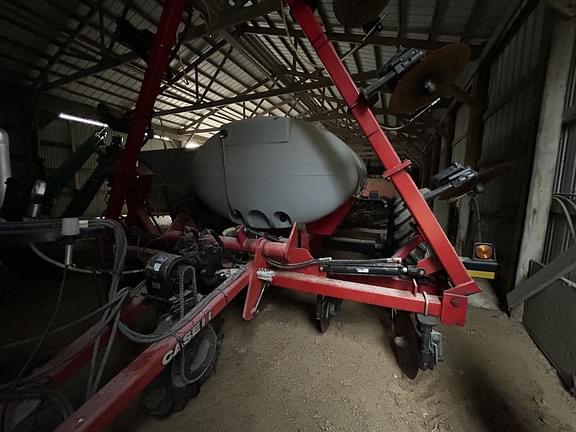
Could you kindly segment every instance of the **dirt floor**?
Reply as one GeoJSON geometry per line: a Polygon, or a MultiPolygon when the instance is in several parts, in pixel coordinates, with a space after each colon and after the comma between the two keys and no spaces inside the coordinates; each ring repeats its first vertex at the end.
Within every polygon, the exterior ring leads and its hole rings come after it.
{"type": "Polygon", "coordinates": [[[341,312],[326,334],[319,334],[310,320],[313,307],[310,298],[278,290],[267,297],[264,308],[254,322],[242,322],[240,308],[237,304],[225,311],[224,339],[217,372],[204,386],[198,398],[190,402],[184,410],[165,419],[149,418],[135,404],[116,421],[112,431],[204,431],[265,432],[280,431],[407,431],[413,432],[480,431],[524,432],[529,431],[576,431],[576,400],[563,390],[554,370],[537,349],[521,325],[513,322],[503,313],[472,308],[466,328],[444,327],[446,361],[434,371],[421,374],[413,381],[402,376],[389,343],[387,315],[385,311],[359,304],[345,303],[341,312]]]}

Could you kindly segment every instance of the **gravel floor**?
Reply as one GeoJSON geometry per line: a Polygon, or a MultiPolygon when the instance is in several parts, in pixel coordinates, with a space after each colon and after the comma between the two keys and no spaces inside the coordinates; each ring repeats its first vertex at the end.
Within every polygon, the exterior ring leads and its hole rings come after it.
{"type": "Polygon", "coordinates": [[[191,401],[184,410],[164,419],[149,418],[136,403],[116,421],[112,431],[232,431],[236,432],[307,431],[408,431],[412,432],[475,431],[576,431],[576,400],[564,391],[554,371],[532,342],[521,325],[510,321],[503,313],[472,308],[465,328],[444,327],[446,360],[434,371],[421,374],[413,381],[402,376],[388,341],[389,326],[385,311],[359,304],[347,303],[327,333],[319,334],[310,320],[313,307],[310,297],[278,290],[267,297],[262,311],[254,322],[242,322],[239,305],[234,305],[225,312],[224,339],[217,372],[204,386],[199,397],[191,401]]]}

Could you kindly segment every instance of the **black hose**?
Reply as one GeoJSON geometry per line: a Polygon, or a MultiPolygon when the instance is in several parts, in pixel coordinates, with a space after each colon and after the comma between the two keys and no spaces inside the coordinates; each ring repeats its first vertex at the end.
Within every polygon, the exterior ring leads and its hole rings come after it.
{"type": "Polygon", "coordinates": [[[296,263],[282,263],[270,258],[266,258],[267,263],[274,267],[288,270],[297,269],[328,263],[335,265],[367,265],[390,264],[401,264],[393,261],[389,258],[366,260],[347,260],[343,259],[339,260],[334,260],[327,257],[325,258],[321,258],[313,259],[296,263]]]}
{"type": "Polygon", "coordinates": [[[220,237],[217,232],[213,229],[207,229],[207,231],[214,239],[222,249],[225,249],[224,243],[222,241],[220,237]]]}
{"type": "MultiPolygon", "coordinates": [[[[46,340],[48,335],[60,312],[68,269],[65,267],[58,294],[54,311],[44,331],[38,341],[32,352],[28,357],[15,379],[11,382],[8,392],[9,394],[13,392],[46,340]]],[[[3,407],[0,422],[1,431],[4,432],[6,427],[6,415],[8,404],[6,403],[3,407]]]]}
{"type": "MultiPolygon", "coordinates": [[[[122,297],[118,297],[118,298],[103,305],[94,310],[87,314],[79,318],[69,322],[50,331],[48,335],[52,335],[77,325],[108,309],[118,302],[122,297]]],[[[38,335],[11,342],[0,346],[0,350],[4,350],[26,344],[40,339],[43,335],[38,335]]]]}
{"type": "MultiPolygon", "coordinates": [[[[88,220],[88,227],[100,228],[101,227],[111,229],[114,235],[115,245],[113,266],[112,269],[112,279],[109,292],[109,301],[112,301],[116,297],[124,266],[127,250],[127,239],[122,225],[116,221],[104,219],[88,220]]],[[[119,315],[114,320],[107,346],[103,355],[100,361],[100,366],[96,372],[96,366],[100,343],[101,335],[96,338],[92,352],[86,395],[90,397],[98,390],[102,375],[120,324],[119,315]]],[[[119,309],[113,313],[110,310],[103,314],[101,322],[108,322],[115,314],[120,314],[119,309]]]]}
{"type": "Polygon", "coordinates": [[[277,268],[289,270],[294,269],[298,269],[308,267],[315,265],[319,265],[321,263],[320,259],[313,259],[296,263],[282,263],[270,258],[266,258],[266,262],[272,266],[277,268]]]}
{"type": "MultiPolygon", "coordinates": [[[[106,321],[101,322],[99,330],[95,332],[91,339],[87,340],[87,344],[91,343],[94,340],[99,336],[101,331],[105,329],[109,325],[111,318],[115,316],[115,314],[119,312],[123,303],[123,300],[127,298],[130,291],[126,288],[123,289],[118,292],[119,299],[118,302],[112,306],[112,311],[110,319],[106,321]]],[[[34,383],[34,379],[38,378],[42,375],[32,373],[32,374],[27,376],[27,377],[20,380],[20,384],[30,385],[34,383]]],[[[0,390],[8,389],[12,386],[13,382],[3,383],[5,384],[0,384],[0,390]]],[[[65,362],[75,355],[75,353],[72,353],[67,357],[61,360],[65,362]]],[[[56,367],[60,366],[60,364],[53,366],[56,367]]]]}

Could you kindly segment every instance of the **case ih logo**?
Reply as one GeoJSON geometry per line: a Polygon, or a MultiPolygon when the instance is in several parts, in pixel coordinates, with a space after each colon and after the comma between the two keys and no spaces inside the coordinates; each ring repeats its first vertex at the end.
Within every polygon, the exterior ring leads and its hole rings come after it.
{"type": "Polygon", "coordinates": [[[183,336],[180,343],[176,343],[173,348],[167,351],[162,358],[161,362],[162,366],[165,366],[171,362],[182,349],[184,347],[190,343],[193,339],[211,319],[211,312],[209,311],[192,329],[183,336]]]}

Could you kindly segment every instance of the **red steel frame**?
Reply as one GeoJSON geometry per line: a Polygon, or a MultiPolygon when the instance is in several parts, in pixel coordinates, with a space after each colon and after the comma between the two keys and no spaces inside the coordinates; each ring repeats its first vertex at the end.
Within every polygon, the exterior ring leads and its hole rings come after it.
{"type": "MultiPolygon", "coordinates": [[[[179,348],[181,340],[185,340],[187,334],[194,335],[215,317],[245,288],[251,273],[251,264],[247,264],[239,274],[231,277],[209,295],[196,307],[187,313],[181,321],[186,323],[176,332],[176,337],[171,336],[151,345],[93,396],[59,426],[55,431],[103,431],[130,403],[169,363],[179,348]]],[[[57,357],[66,359],[63,366],[59,370],[57,376],[61,378],[72,375],[82,365],[72,359],[82,356],[81,360],[87,361],[92,350],[90,346],[87,350],[75,350],[71,353],[65,352],[57,357]]]]}
{"type": "MultiPolygon", "coordinates": [[[[226,281],[183,318],[184,324],[177,333],[179,339],[199,330],[224,309],[241,290],[249,286],[242,316],[248,320],[253,318],[266,283],[295,290],[435,316],[445,323],[463,325],[466,316],[467,296],[480,291],[473,282],[406,169],[411,162],[400,160],[369,108],[359,96],[359,91],[316,19],[313,10],[305,0],[286,0],[296,20],[302,28],[386,170],[384,176],[390,179],[407,205],[418,226],[419,235],[394,255],[403,258],[423,239],[430,245],[436,255],[417,264],[427,272],[427,282],[416,282],[403,278],[353,276],[334,279],[321,272],[318,265],[290,271],[271,269],[266,258],[274,258],[288,264],[312,259],[309,249],[311,236],[305,227],[294,226],[287,242],[273,242],[262,238],[250,240],[240,229],[235,237],[221,237],[226,248],[254,253],[254,259],[237,275],[226,281]]],[[[136,162],[152,112],[154,101],[169,61],[169,57],[184,8],[185,0],[166,0],[134,115],[134,119],[113,185],[106,216],[112,218],[118,218],[135,176],[136,162]]],[[[168,337],[162,341],[151,345],[56,429],[60,431],[101,431],[162,371],[174,355],[180,343],[174,337],[168,337]]],[[[79,369],[88,359],[92,350],[90,342],[94,330],[89,330],[85,335],[46,366],[35,372],[53,383],[60,383],[79,369]]],[[[330,233],[341,218],[337,215],[307,227],[311,233],[330,233]]],[[[123,311],[123,320],[139,311],[142,304],[137,300],[123,311]]]]}
{"type": "Polygon", "coordinates": [[[170,55],[176,41],[177,32],[186,4],[186,0],[167,0],[164,4],[163,12],[160,19],[151,53],[138,97],[128,135],[127,141],[122,153],[117,171],[112,182],[112,187],[105,215],[108,218],[116,219],[120,217],[125,200],[136,175],[136,167],[138,155],[145,141],[145,135],[150,123],[155,101],[170,60],[170,55]]]}

